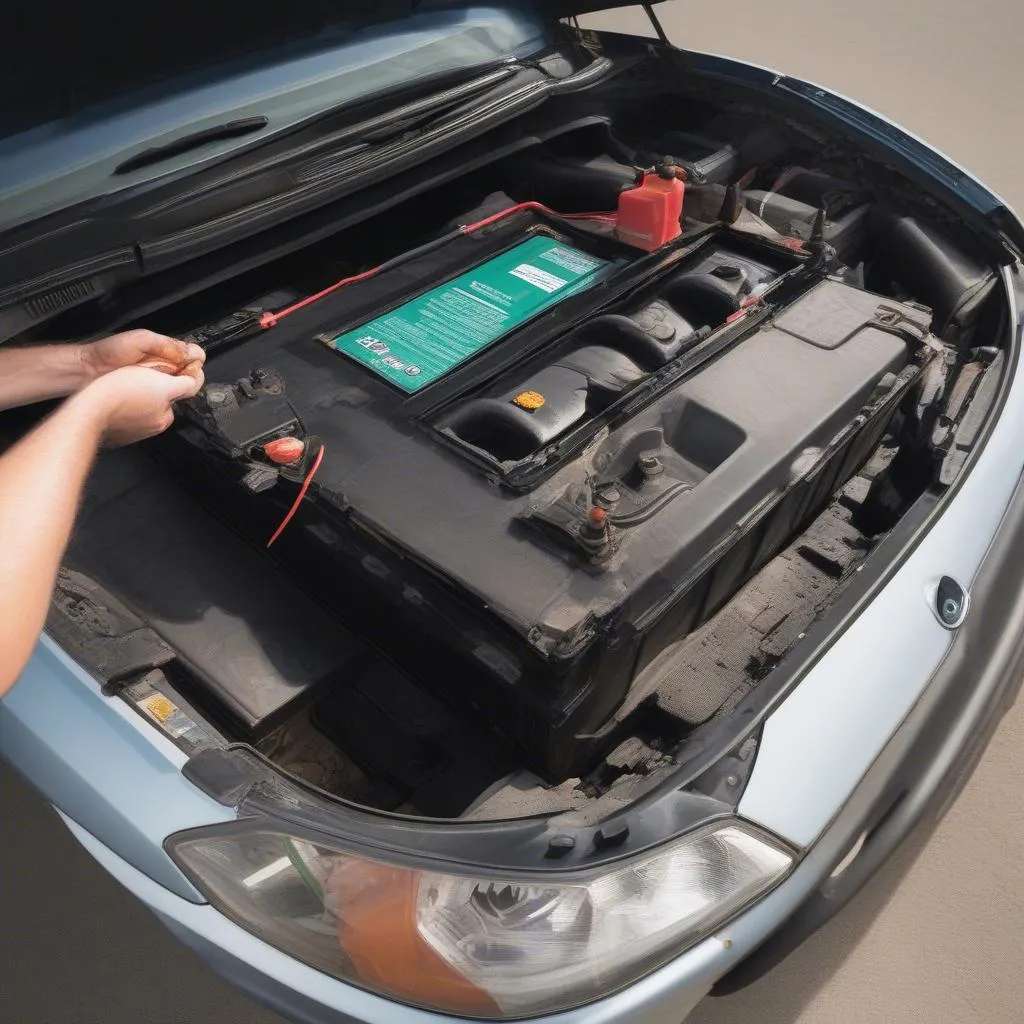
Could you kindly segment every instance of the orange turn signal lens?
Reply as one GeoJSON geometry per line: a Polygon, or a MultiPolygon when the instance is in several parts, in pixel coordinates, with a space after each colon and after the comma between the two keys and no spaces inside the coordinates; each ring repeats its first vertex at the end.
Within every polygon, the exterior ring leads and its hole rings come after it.
{"type": "Polygon", "coordinates": [[[374,862],[350,860],[339,865],[326,887],[326,892],[335,897],[339,908],[339,940],[343,950],[365,982],[398,998],[467,1015],[500,1016],[500,1010],[488,994],[472,984],[423,941],[416,924],[419,873],[374,862]]]}

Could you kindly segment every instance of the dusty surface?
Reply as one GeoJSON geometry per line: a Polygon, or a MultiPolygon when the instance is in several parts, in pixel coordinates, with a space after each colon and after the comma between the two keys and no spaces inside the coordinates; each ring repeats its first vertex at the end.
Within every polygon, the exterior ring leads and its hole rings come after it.
{"type": "MultiPolygon", "coordinates": [[[[969,785],[932,837],[919,836],[838,919],[769,976],[742,994],[709,1002],[692,1017],[694,1024],[866,1024],[1015,1024],[1024,1018],[1024,807],[1019,763],[1024,746],[1024,704],[1005,721],[969,785]]],[[[966,166],[1018,207],[1024,209],[1018,96],[1024,91],[1019,42],[1024,35],[1024,5],[1008,0],[940,5],[921,0],[768,4],[739,0],[715,6],[679,0],[665,5],[663,18],[676,43],[737,56],[831,86],[891,116],[966,166]]],[[[280,1019],[226,987],[174,941],[81,851],[46,807],[4,770],[0,803],[5,841],[0,849],[0,904],[4,911],[0,1024],[199,1024],[272,1024],[280,1019]]],[[[619,27],[643,26],[642,15],[623,14],[606,19],[619,27]]]]}

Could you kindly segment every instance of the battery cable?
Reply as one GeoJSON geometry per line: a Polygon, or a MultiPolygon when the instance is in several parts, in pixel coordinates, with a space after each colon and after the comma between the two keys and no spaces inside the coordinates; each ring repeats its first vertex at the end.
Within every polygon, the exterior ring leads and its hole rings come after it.
{"type": "Polygon", "coordinates": [[[268,549],[275,543],[295,516],[308,491],[313,479],[320,467],[325,453],[325,445],[321,443],[320,448],[310,468],[292,505],[266,545],[268,549]]]}
{"type": "Polygon", "coordinates": [[[315,293],[300,300],[277,312],[264,312],[260,318],[260,326],[264,329],[272,328],[282,319],[349,285],[370,279],[441,247],[458,238],[484,229],[515,214],[528,211],[540,213],[552,219],[568,221],[592,221],[614,226],[616,216],[615,212],[559,213],[540,203],[531,201],[520,203],[474,223],[461,226],[425,244],[405,252],[369,270],[342,279],[315,293]]]}

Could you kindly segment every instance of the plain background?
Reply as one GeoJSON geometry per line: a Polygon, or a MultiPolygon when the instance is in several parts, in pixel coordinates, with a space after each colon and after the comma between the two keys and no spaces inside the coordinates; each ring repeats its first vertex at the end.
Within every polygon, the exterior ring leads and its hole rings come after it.
{"type": "MultiPolygon", "coordinates": [[[[1024,1019],[1024,810],[1019,765],[1024,743],[1024,712],[1020,706],[1006,718],[978,771],[933,836],[917,835],[857,899],[813,940],[755,986],[733,997],[709,1001],[690,1019],[696,1024],[892,1024],[921,1020],[934,1024],[1014,1024],[1024,1019]]],[[[681,46],[734,56],[827,85],[897,120],[963,165],[1024,211],[1020,106],[1024,83],[1020,62],[1024,7],[1019,0],[979,0],[940,4],[930,0],[862,0],[858,4],[805,0],[769,4],[740,0],[712,5],[673,0],[659,8],[672,40],[681,46]]],[[[0,769],[0,812],[4,841],[0,847],[0,903],[4,917],[0,965],[0,1023],[10,1024],[271,1024],[281,1019],[227,987],[175,942],[75,844],[51,810],[8,771],[0,769]]],[[[591,18],[590,25],[645,31],[643,14],[629,12],[591,18]]]]}

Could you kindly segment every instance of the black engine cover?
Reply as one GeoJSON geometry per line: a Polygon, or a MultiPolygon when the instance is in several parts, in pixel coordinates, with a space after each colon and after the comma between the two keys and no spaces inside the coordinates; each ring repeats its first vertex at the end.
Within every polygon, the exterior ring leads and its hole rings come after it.
{"type": "MultiPolygon", "coordinates": [[[[653,284],[599,311],[572,331],[553,313],[509,336],[456,381],[443,381],[412,399],[316,341],[321,330],[356,326],[376,311],[455,275],[505,239],[462,239],[425,266],[412,265],[344,292],[208,363],[208,379],[223,382],[245,377],[254,366],[273,367],[304,431],[325,441],[325,457],[305,505],[273,550],[276,558],[348,624],[459,709],[476,708],[514,740],[534,770],[555,781],[579,773],[608,738],[607,724],[641,666],[713,612],[805,523],[866,459],[923,361],[930,314],[833,281],[818,282],[778,315],[741,334],[736,323],[717,357],[690,374],[670,375],[723,337],[721,325],[799,260],[764,246],[714,239],[656,276],[653,284]],[[544,405],[531,411],[523,393],[541,394],[544,405]],[[543,346],[536,343],[546,324],[551,336],[543,346]]],[[[297,492],[290,480],[258,495],[239,486],[239,471],[219,446],[192,426],[163,442],[164,457],[178,466],[198,496],[258,542],[265,542],[297,492]]],[[[568,302],[602,304],[601,290],[568,302]]]]}

